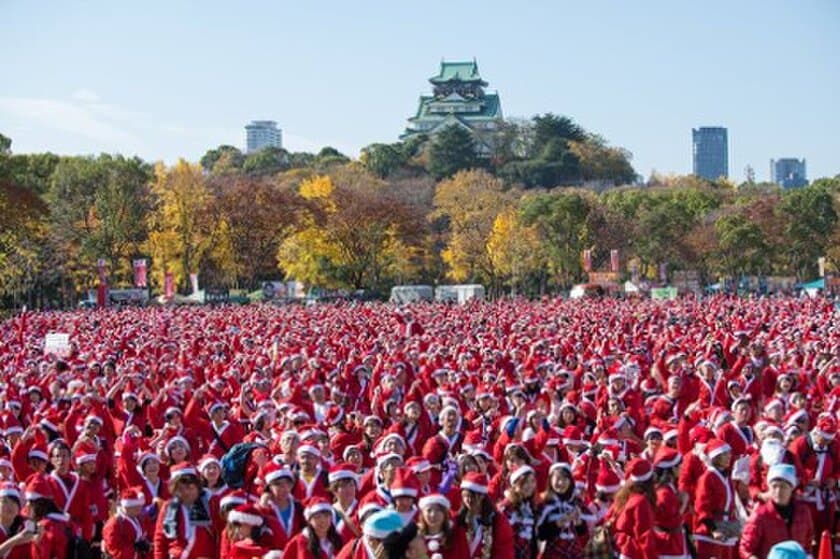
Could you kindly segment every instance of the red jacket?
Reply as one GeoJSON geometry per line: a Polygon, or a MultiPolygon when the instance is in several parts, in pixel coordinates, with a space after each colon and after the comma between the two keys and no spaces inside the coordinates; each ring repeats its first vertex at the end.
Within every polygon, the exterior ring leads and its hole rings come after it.
{"type": "Polygon", "coordinates": [[[624,507],[620,512],[610,511],[610,517],[614,518],[614,536],[617,549],[622,555],[636,559],[654,559],[658,558],[654,533],[654,509],[643,494],[633,493],[628,499],[624,507]]]}
{"type": "Polygon", "coordinates": [[[712,529],[709,524],[715,525],[723,520],[730,521],[735,518],[735,491],[731,479],[725,474],[713,468],[709,468],[700,477],[695,495],[694,512],[694,528],[695,538],[702,541],[710,541],[719,545],[735,546],[736,541],[729,541],[724,544],[711,539],[712,529]]]}
{"type": "Polygon", "coordinates": [[[42,534],[39,539],[31,543],[31,553],[30,557],[34,559],[65,559],[67,556],[68,544],[67,531],[70,526],[69,519],[66,514],[53,513],[38,522],[42,534]]]}
{"type": "Polygon", "coordinates": [[[104,550],[114,559],[144,559],[152,554],[148,554],[139,552],[134,549],[135,542],[145,539],[151,544],[151,537],[141,518],[131,519],[119,513],[106,522],[103,529],[102,540],[104,550]]]}
{"type": "Polygon", "coordinates": [[[811,543],[814,536],[814,529],[810,509],[804,503],[794,500],[794,510],[790,528],[777,510],[773,503],[764,503],[757,507],[745,525],[741,537],[739,549],[739,554],[742,559],[747,559],[751,556],[766,557],[773,545],[786,540],[795,540],[806,550],[810,549],[811,543]]]}
{"type": "Polygon", "coordinates": [[[336,557],[340,550],[334,548],[329,555],[319,548],[319,553],[316,555],[309,550],[310,536],[309,531],[307,530],[297,534],[288,544],[285,548],[282,555],[283,559],[330,559],[336,557]]]}
{"type": "MultiPolygon", "coordinates": [[[[164,524],[167,508],[170,502],[169,500],[158,514],[154,535],[154,559],[168,559],[172,557],[178,557],[184,559],[196,559],[204,557],[216,557],[216,529],[211,521],[210,526],[196,526],[190,525],[189,516],[185,506],[180,505],[177,515],[177,531],[174,537],[170,537],[165,533],[164,524]]],[[[215,516],[209,510],[211,519],[215,516]]]]}

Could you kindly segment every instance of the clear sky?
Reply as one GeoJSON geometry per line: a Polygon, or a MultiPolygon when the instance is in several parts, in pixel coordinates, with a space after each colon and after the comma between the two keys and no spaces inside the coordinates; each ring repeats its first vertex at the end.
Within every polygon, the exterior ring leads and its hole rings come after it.
{"type": "Polygon", "coordinates": [[[244,147],[244,124],[253,119],[273,119],[283,130],[285,147],[294,150],[316,150],[327,143],[352,155],[368,143],[396,141],[441,61],[477,58],[482,75],[500,93],[505,116],[527,117],[547,111],[570,116],[587,128],[632,151],[637,172],[687,173],[691,171],[691,127],[720,124],[729,128],[730,176],[741,181],[747,164],[754,166],[759,180],[768,179],[770,158],[807,157],[809,179],[840,173],[840,0],[740,0],[488,1],[423,1],[221,2],[209,1],[77,2],[0,0],[0,131],[13,139],[13,152],[51,151],[63,154],[118,152],[174,162],[180,155],[196,161],[207,149],[225,143],[244,147]]]}

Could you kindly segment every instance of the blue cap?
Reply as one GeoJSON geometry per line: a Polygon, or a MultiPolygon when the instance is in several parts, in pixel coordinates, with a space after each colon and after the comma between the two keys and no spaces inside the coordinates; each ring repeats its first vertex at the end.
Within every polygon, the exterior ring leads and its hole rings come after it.
{"type": "Polygon", "coordinates": [[[402,517],[394,510],[382,510],[374,513],[365,520],[363,528],[364,535],[377,539],[384,539],[393,532],[399,531],[403,528],[404,524],[402,517]]]}
{"type": "Polygon", "coordinates": [[[767,556],[767,559],[806,559],[806,552],[799,543],[793,540],[788,540],[774,545],[767,556]]]}
{"type": "Polygon", "coordinates": [[[768,485],[772,481],[778,479],[788,482],[793,488],[797,487],[798,483],[795,466],[783,463],[773,464],[768,470],[767,477],[767,481],[768,485]]]}

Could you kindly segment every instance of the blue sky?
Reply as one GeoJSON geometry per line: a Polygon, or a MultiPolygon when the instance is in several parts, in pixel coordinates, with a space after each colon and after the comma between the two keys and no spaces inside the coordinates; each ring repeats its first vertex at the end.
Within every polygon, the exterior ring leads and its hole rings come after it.
{"type": "Polygon", "coordinates": [[[527,117],[548,111],[573,117],[583,126],[632,151],[639,174],[691,172],[691,127],[718,124],[729,127],[730,176],[742,181],[746,164],[752,164],[759,179],[769,178],[769,159],[788,156],[807,157],[810,178],[840,173],[840,8],[838,0],[767,0],[528,2],[460,1],[186,2],[38,2],[0,0],[0,35],[5,49],[0,59],[0,132],[12,137],[14,152],[51,151],[63,154],[117,152],[173,162],[180,156],[193,160],[220,143],[244,145],[244,124],[253,119],[274,119],[283,130],[286,148],[312,151],[327,143],[355,156],[368,143],[395,141],[442,59],[477,59],[484,78],[500,93],[505,116],[527,117]]]}

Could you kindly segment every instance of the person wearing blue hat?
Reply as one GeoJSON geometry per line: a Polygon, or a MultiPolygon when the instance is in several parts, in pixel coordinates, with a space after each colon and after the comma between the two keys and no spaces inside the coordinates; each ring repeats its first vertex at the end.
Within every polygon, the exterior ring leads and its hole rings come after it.
{"type": "Polygon", "coordinates": [[[794,540],[787,540],[773,546],[767,556],[767,559],[806,559],[808,556],[802,546],[794,540]]]}
{"type": "Polygon", "coordinates": [[[814,529],[810,511],[806,504],[792,498],[798,483],[795,466],[779,462],[768,469],[767,482],[770,499],[758,506],[745,524],[740,543],[739,551],[742,558],[757,559],[772,556],[770,550],[780,548],[778,558],[806,557],[786,554],[785,547],[777,545],[792,540],[801,549],[810,549],[814,536],[814,529]]]}
{"type": "Polygon", "coordinates": [[[365,519],[362,529],[362,535],[357,538],[346,543],[337,556],[338,559],[368,559],[372,557],[384,557],[386,553],[383,543],[389,535],[400,532],[403,528],[405,523],[399,513],[390,509],[384,509],[373,513],[365,519]]]}

